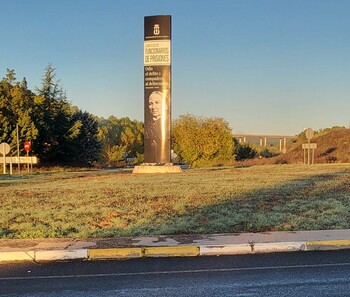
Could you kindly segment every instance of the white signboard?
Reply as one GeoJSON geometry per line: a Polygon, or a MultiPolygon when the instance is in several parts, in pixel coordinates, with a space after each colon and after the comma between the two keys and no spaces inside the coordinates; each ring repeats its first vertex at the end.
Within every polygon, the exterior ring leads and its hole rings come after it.
{"type": "Polygon", "coordinates": [[[306,144],[302,144],[302,148],[305,149],[316,149],[317,147],[317,143],[304,143],[306,144]]]}
{"type": "Polygon", "coordinates": [[[38,162],[38,158],[34,156],[32,157],[18,157],[20,158],[16,157],[5,157],[5,160],[4,157],[0,157],[1,162],[4,162],[4,160],[6,164],[15,163],[19,163],[20,160],[21,165],[22,164],[27,163],[33,164],[37,164],[38,162]]]}
{"type": "Polygon", "coordinates": [[[155,41],[145,41],[144,44],[144,64],[145,66],[166,65],[170,65],[171,63],[171,41],[169,40],[159,40],[155,41]]]}

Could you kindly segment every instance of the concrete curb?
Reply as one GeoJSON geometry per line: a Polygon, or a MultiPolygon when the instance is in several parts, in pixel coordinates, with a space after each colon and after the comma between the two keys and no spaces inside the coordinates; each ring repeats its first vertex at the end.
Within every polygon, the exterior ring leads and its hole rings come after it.
{"type": "Polygon", "coordinates": [[[200,248],[196,246],[169,246],[167,247],[151,247],[145,248],[144,252],[144,256],[147,257],[180,257],[199,256],[200,254],[200,248]]]}
{"type": "Polygon", "coordinates": [[[33,251],[26,252],[20,251],[18,252],[0,252],[0,262],[22,261],[35,261],[35,252],[33,251]]]}
{"type": "Polygon", "coordinates": [[[77,259],[84,260],[119,259],[126,259],[150,257],[187,257],[202,256],[237,255],[250,254],[269,253],[286,252],[309,251],[327,250],[350,249],[350,240],[321,240],[319,241],[285,242],[259,243],[212,245],[169,246],[151,247],[110,248],[94,249],[72,249],[50,250],[22,251],[9,252],[11,251],[0,252],[0,262],[31,261],[52,261],[73,260],[77,259]]]}
{"type": "Polygon", "coordinates": [[[202,256],[206,256],[223,255],[233,255],[244,254],[248,254],[252,253],[252,249],[250,244],[235,244],[231,245],[210,245],[200,246],[199,248],[201,257],[202,256]]]}
{"type": "Polygon", "coordinates": [[[332,240],[324,241],[326,240],[322,240],[318,241],[310,241],[306,243],[307,247],[307,250],[311,251],[320,250],[331,250],[346,249],[350,249],[350,240],[332,240]]]}
{"type": "Polygon", "coordinates": [[[67,249],[69,250],[49,250],[35,251],[35,261],[50,261],[63,260],[82,259],[86,259],[88,255],[88,251],[87,249],[83,249],[71,250],[67,249]]]}
{"type": "Polygon", "coordinates": [[[283,252],[288,252],[305,251],[306,249],[306,242],[278,242],[276,243],[259,243],[252,245],[252,249],[254,253],[264,253],[283,252]]]}
{"type": "Polygon", "coordinates": [[[88,256],[87,258],[91,260],[108,259],[124,259],[135,258],[139,258],[143,257],[143,252],[142,248],[111,248],[109,249],[92,249],[88,250],[88,256]]]}

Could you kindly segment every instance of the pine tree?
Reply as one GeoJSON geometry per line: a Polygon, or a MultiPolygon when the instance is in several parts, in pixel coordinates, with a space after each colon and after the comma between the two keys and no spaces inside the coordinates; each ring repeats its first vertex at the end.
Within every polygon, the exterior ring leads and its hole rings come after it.
{"type": "Polygon", "coordinates": [[[35,123],[38,128],[38,138],[35,144],[34,148],[42,162],[56,163],[58,164],[66,159],[66,155],[67,153],[64,148],[69,137],[70,123],[71,116],[69,103],[66,101],[66,97],[59,80],[56,82],[55,75],[55,70],[50,64],[45,68],[45,73],[42,79],[42,86],[36,90],[38,95],[35,99],[36,104],[35,117],[35,123]]]}
{"type": "Polygon", "coordinates": [[[70,140],[68,144],[69,148],[69,156],[68,161],[75,165],[82,166],[92,166],[94,162],[98,161],[100,153],[101,148],[101,144],[97,137],[98,128],[97,123],[93,116],[86,112],[78,111],[73,114],[71,119],[70,140]]]}

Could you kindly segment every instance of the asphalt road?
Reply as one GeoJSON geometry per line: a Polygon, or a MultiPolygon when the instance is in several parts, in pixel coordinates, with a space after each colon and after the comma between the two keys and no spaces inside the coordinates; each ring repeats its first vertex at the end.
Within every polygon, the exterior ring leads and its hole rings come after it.
{"type": "Polygon", "coordinates": [[[100,261],[96,262],[84,261],[38,263],[0,264],[0,296],[31,296],[35,297],[72,296],[83,297],[101,296],[105,297],[116,296],[244,296],[350,296],[350,250],[343,251],[311,252],[276,254],[209,257],[177,258],[150,258],[121,261],[100,261]]]}

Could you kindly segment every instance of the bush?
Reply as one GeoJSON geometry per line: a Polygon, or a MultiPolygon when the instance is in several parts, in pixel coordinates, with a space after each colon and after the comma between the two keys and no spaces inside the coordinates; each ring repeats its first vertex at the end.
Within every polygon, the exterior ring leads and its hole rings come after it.
{"type": "Polygon", "coordinates": [[[256,149],[255,149],[249,144],[238,144],[238,145],[235,151],[236,156],[236,160],[239,161],[248,159],[252,159],[256,157],[257,157],[258,153],[256,149]]]}
{"type": "Polygon", "coordinates": [[[229,127],[227,122],[221,118],[209,118],[197,117],[189,115],[185,115],[174,121],[172,132],[173,132],[173,141],[174,151],[179,157],[181,161],[193,167],[207,166],[214,163],[217,164],[221,163],[223,164],[234,159],[233,151],[234,145],[232,139],[231,129],[229,127]]]}

